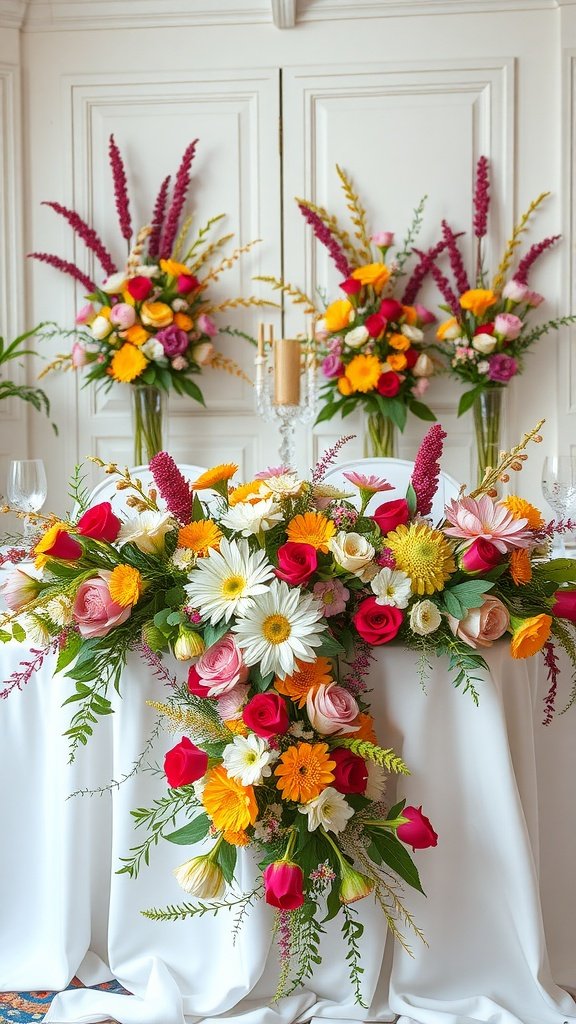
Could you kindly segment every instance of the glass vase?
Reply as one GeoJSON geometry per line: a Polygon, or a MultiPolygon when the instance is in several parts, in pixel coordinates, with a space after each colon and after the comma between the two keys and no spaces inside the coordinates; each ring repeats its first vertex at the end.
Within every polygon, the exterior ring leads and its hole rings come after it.
{"type": "Polygon", "coordinates": [[[164,450],[163,435],[165,424],[165,410],[166,394],[154,385],[139,385],[132,387],[132,416],[134,455],[134,465],[142,465],[150,462],[153,456],[164,450]]]}
{"type": "Polygon", "coordinates": [[[367,428],[364,440],[364,457],[395,457],[396,451],[396,427],[394,421],[379,412],[369,413],[367,420],[367,428]]]}
{"type": "Polygon", "coordinates": [[[483,389],[473,403],[473,409],[477,456],[477,485],[481,485],[487,467],[495,468],[498,463],[501,446],[501,437],[503,426],[504,387],[491,387],[483,389]]]}

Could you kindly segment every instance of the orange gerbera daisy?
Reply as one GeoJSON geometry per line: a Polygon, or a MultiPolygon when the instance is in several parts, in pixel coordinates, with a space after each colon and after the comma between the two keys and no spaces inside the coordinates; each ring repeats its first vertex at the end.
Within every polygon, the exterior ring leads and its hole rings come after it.
{"type": "Polygon", "coordinates": [[[352,392],[353,389],[350,381],[346,375],[343,375],[338,378],[337,382],[337,386],[340,393],[345,396],[349,396],[352,392]]]}
{"type": "Polygon", "coordinates": [[[179,530],[178,539],[178,545],[191,550],[200,556],[206,556],[210,547],[218,551],[220,542],[222,538],[222,532],[214,521],[210,519],[205,519],[192,522],[179,530]]]}
{"type": "Polygon", "coordinates": [[[517,496],[511,495],[503,499],[501,503],[511,512],[514,519],[526,518],[528,527],[532,529],[539,529],[545,525],[545,521],[539,509],[526,500],[517,496]]]}
{"type": "Polygon", "coordinates": [[[280,763],[274,773],[278,778],[277,786],[283,799],[304,803],[317,797],[334,779],[333,770],[337,764],[330,757],[328,745],[324,743],[311,744],[307,743],[300,743],[290,747],[280,756],[280,763]]]}
{"type": "Polygon", "coordinates": [[[511,655],[517,659],[530,657],[539,652],[550,637],[553,618],[545,613],[527,619],[521,620],[518,627],[512,619],[514,630],[511,642],[511,655]]]}
{"type": "Polygon", "coordinates": [[[357,727],[354,732],[341,734],[344,736],[355,739],[368,741],[378,745],[378,740],[374,728],[373,718],[369,713],[361,712],[357,717],[352,724],[357,727]]]}
{"type": "Polygon", "coordinates": [[[235,464],[220,464],[209,469],[200,475],[191,485],[193,490],[214,489],[219,490],[221,484],[226,483],[237,471],[239,467],[235,464]]]}
{"type": "Polygon", "coordinates": [[[135,324],[126,330],[123,336],[126,341],[137,347],[141,346],[151,337],[150,332],[146,331],[140,324],[135,324]]]}
{"type": "Polygon", "coordinates": [[[229,777],[222,765],[218,765],[210,770],[206,776],[206,783],[202,796],[202,802],[217,831],[224,831],[239,832],[255,822],[258,815],[258,811],[253,786],[243,786],[235,780],[229,777]]]}
{"type": "Polygon", "coordinates": [[[382,365],[379,359],[373,355],[365,355],[361,354],[354,357],[346,368],[346,376],[350,382],[354,392],[366,393],[376,388],[380,376],[382,371],[382,365]]]}
{"type": "Polygon", "coordinates": [[[228,497],[230,507],[232,507],[241,502],[248,502],[253,504],[262,499],[261,488],[262,490],[262,480],[253,480],[253,481],[242,484],[231,490],[228,497]]]}
{"type": "Polygon", "coordinates": [[[112,571],[110,576],[108,585],[111,597],[114,602],[122,607],[126,607],[135,605],[139,599],[144,589],[144,581],[139,571],[135,568],[128,565],[122,564],[115,567],[112,571]]]}
{"type": "Polygon", "coordinates": [[[243,721],[242,719],[224,719],[224,724],[230,732],[236,735],[247,736],[250,731],[243,721]]]}
{"type": "Polygon", "coordinates": [[[134,344],[126,343],[114,353],[107,372],[117,381],[125,383],[129,383],[140,375],[148,365],[148,361],[141,351],[134,344]]]}
{"type": "Polygon", "coordinates": [[[324,553],[328,553],[328,542],[334,535],[336,531],[333,522],[320,513],[316,512],[306,512],[293,518],[287,526],[287,541],[307,544],[324,553]]]}
{"type": "Polygon", "coordinates": [[[513,550],[510,557],[510,571],[513,581],[517,586],[527,584],[532,578],[532,567],[529,552],[524,548],[513,550]]]}
{"type": "Polygon", "coordinates": [[[301,708],[306,705],[307,696],[310,691],[316,691],[321,684],[328,684],[333,681],[331,662],[327,657],[317,657],[316,662],[306,663],[296,660],[296,671],[282,679],[276,678],[274,682],[275,689],[280,693],[287,696],[301,708]]]}
{"type": "Polygon", "coordinates": [[[244,847],[250,844],[250,838],[244,830],[235,831],[229,830],[223,831],[223,838],[228,843],[240,847],[244,847]]]}

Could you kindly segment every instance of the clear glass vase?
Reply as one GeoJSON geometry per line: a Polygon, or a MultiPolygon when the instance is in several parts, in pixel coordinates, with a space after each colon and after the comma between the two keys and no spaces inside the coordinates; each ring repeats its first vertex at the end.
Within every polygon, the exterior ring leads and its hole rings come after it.
{"type": "Polygon", "coordinates": [[[132,395],[132,417],[134,452],[134,465],[142,465],[150,462],[154,455],[164,449],[164,439],[166,394],[157,387],[152,385],[139,385],[131,387],[132,395]]]}
{"type": "Polygon", "coordinates": [[[473,404],[473,411],[476,441],[477,461],[477,485],[481,484],[487,467],[493,468],[498,464],[503,426],[504,387],[488,387],[483,390],[475,400],[473,404]]]}
{"type": "Polygon", "coordinates": [[[364,440],[364,457],[396,457],[396,427],[394,421],[379,412],[375,412],[368,415],[367,424],[364,440]]]}

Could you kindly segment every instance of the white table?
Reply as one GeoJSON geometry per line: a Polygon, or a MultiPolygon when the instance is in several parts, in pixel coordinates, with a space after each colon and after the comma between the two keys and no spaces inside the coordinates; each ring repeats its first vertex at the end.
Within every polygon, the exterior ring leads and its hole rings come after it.
{"type": "MultiPolygon", "coordinates": [[[[415,853],[427,899],[410,890],[405,899],[430,943],[428,949],[414,942],[414,960],[387,938],[383,920],[370,898],[356,905],[367,927],[363,939],[364,992],[371,1010],[355,1007],[344,966],[342,941],[337,923],[330,924],[324,945],[325,962],[308,988],[273,1006],[270,1001],[277,979],[276,951],[271,946],[271,911],[260,901],[244,926],[239,943],[233,947],[228,914],[171,924],[149,922],[139,910],[186,900],[170,871],[190,855],[190,848],[161,842],[136,882],[114,872],[137,838],[129,811],[164,793],[163,782],[148,773],[136,775],[110,795],[65,799],[72,790],[102,785],[130,770],[156,718],[144,700],[162,695],[162,686],[135,657],[124,673],[123,698],[115,715],[99,724],[92,742],[69,767],[63,733],[71,708],[59,708],[71,685],[44,666],[24,692],[0,704],[0,754],[2,770],[0,869],[0,989],[61,989],[75,973],[88,984],[117,977],[135,997],[76,990],[56,999],[46,1021],[99,1021],[111,1016],[124,1024],[171,1024],[220,1018],[240,1024],[289,1024],[310,1019],[393,1021],[398,1014],[401,1024],[557,1024],[576,1020],[576,1005],[563,989],[576,988],[576,900],[573,874],[576,852],[573,788],[576,764],[573,736],[576,710],[545,729],[539,725],[544,684],[539,662],[512,662],[503,643],[487,652],[492,675],[482,684],[479,708],[450,685],[443,660],[435,661],[426,696],[417,683],[414,654],[391,646],[377,651],[372,676],[372,701],[381,741],[396,748],[413,772],[399,784],[409,803],[421,803],[439,835],[438,848],[415,853]]],[[[11,644],[0,651],[4,677],[15,667],[23,650],[11,644]]],[[[153,758],[159,762],[175,739],[164,733],[153,758]]],[[[254,874],[251,859],[245,852],[241,861],[246,885],[254,874]]]]}

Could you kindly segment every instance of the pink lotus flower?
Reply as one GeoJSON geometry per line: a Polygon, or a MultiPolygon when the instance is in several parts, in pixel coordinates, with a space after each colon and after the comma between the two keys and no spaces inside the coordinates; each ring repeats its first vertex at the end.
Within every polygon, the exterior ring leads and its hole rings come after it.
{"type": "Polygon", "coordinates": [[[317,582],[313,588],[313,593],[322,603],[324,617],[330,617],[344,612],[348,600],[350,596],[349,590],[337,579],[323,582],[317,582]]]}
{"type": "Polygon", "coordinates": [[[480,538],[490,541],[500,552],[505,553],[515,548],[529,547],[533,542],[533,532],[526,529],[528,519],[522,518],[515,519],[510,511],[503,505],[494,503],[492,499],[485,494],[478,499],[467,497],[453,499],[445,509],[446,517],[451,526],[444,529],[444,533],[449,536],[471,541],[480,538]]]}
{"type": "Polygon", "coordinates": [[[355,471],[351,471],[343,474],[348,481],[361,490],[369,491],[371,493],[375,493],[393,490],[392,485],[385,480],[374,475],[369,476],[355,471]]]}

